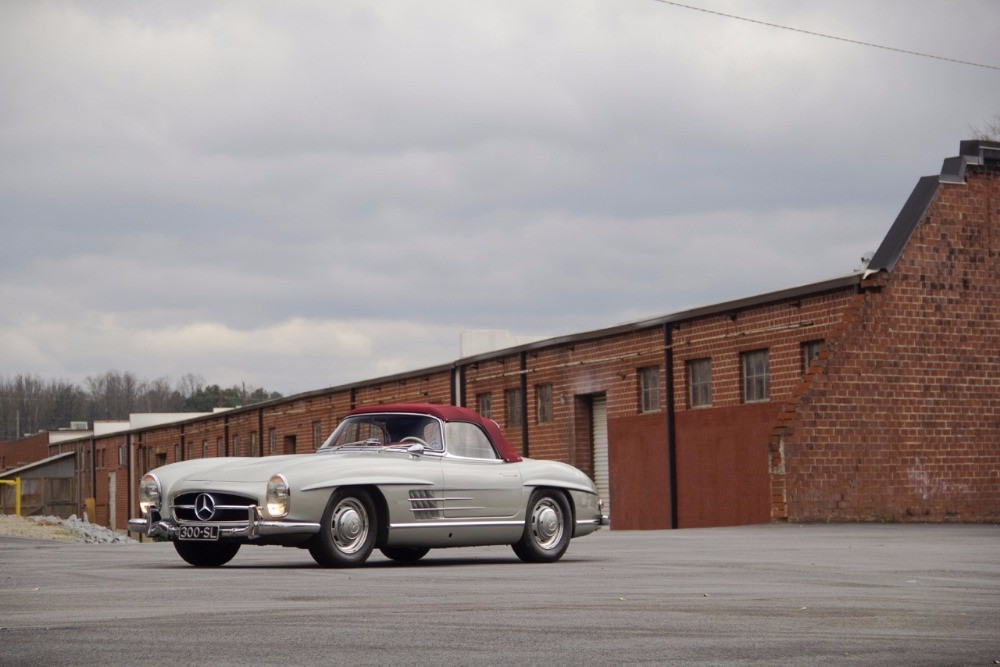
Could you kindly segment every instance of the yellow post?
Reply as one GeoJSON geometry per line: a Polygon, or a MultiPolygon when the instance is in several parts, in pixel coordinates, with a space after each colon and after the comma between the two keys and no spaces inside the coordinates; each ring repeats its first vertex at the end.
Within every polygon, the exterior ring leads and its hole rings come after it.
{"type": "Polygon", "coordinates": [[[21,480],[19,477],[12,480],[0,480],[0,484],[14,485],[15,490],[15,515],[21,517],[21,480]]]}

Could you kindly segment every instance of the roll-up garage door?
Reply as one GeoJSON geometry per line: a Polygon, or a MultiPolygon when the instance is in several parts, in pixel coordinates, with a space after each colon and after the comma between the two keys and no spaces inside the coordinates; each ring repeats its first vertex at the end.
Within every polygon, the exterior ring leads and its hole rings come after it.
{"type": "Polygon", "coordinates": [[[611,517],[611,503],[608,450],[608,436],[606,395],[593,396],[591,407],[591,437],[594,479],[598,494],[604,502],[604,513],[611,517]]]}

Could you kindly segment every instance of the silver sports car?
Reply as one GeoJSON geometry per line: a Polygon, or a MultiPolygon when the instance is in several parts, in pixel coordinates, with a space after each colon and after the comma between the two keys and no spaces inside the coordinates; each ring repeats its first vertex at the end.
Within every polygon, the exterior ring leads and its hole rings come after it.
{"type": "Polygon", "coordinates": [[[244,458],[206,458],[175,463],[149,471],[140,481],[139,498],[142,517],[128,521],[130,531],[169,538],[184,561],[196,566],[219,566],[231,560],[243,544],[278,545],[308,548],[314,559],[323,566],[350,567],[364,563],[375,547],[392,560],[410,562],[420,559],[432,548],[510,544],[518,557],[528,562],[552,562],[562,558],[571,538],[589,534],[608,524],[593,483],[584,473],[566,464],[522,458],[506,440],[495,423],[466,408],[422,404],[364,407],[350,412],[314,454],[244,458]]]}

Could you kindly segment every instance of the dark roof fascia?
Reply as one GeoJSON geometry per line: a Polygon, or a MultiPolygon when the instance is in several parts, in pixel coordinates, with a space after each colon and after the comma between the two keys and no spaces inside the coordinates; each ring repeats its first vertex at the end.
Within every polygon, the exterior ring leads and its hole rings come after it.
{"type": "Polygon", "coordinates": [[[981,140],[960,141],[960,156],[944,159],[939,182],[946,183],[965,184],[965,173],[968,166],[980,166],[989,161],[1000,160],[1000,142],[981,140]]]}
{"type": "Polygon", "coordinates": [[[867,268],[869,273],[883,270],[891,272],[900,256],[905,245],[936,195],[940,185],[940,176],[925,176],[920,179],[875,253],[870,260],[867,268]]]}
{"type": "Polygon", "coordinates": [[[1000,142],[979,140],[960,141],[960,155],[945,159],[939,175],[921,177],[880,246],[869,263],[867,274],[883,270],[892,271],[913,231],[922,219],[938,191],[941,184],[965,184],[965,176],[968,166],[981,166],[987,162],[1000,160],[1000,142]]]}
{"type": "Polygon", "coordinates": [[[788,300],[802,298],[855,287],[860,283],[863,274],[856,273],[849,275],[810,284],[692,309],[654,318],[597,330],[537,341],[522,345],[463,358],[456,362],[455,366],[463,366],[523,352],[529,352],[551,347],[619,335],[652,328],[750,308],[788,300]]]}
{"type": "Polygon", "coordinates": [[[32,469],[37,468],[62,459],[76,455],[76,451],[70,451],[48,457],[32,463],[27,464],[23,466],[0,473],[0,478],[5,478],[15,476],[20,473],[32,469]]]}
{"type": "Polygon", "coordinates": [[[405,381],[445,371],[450,371],[457,366],[453,361],[439,365],[410,371],[403,372],[396,374],[347,384],[325,390],[320,393],[328,393],[332,391],[341,391],[376,385],[405,381]]]}

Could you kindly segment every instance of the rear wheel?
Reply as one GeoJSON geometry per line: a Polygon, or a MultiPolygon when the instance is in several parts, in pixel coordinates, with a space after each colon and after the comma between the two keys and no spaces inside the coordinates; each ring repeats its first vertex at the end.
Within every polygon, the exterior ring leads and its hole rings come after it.
{"type": "Polygon", "coordinates": [[[567,500],[562,493],[551,490],[536,490],[532,494],[527,507],[525,527],[521,539],[511,546],[516,554],[522,561],[540,563],[555,562],[563,556],[572,537],[572,516],[567,500]]]}
{"type": "Polygon", "coordinates": [[[310,553],[319,564],[328,567],[354,567],[364,563],[373,550],[378,532],[377,515],[375,507],[368,492],[362,489],[337,490],[331,497],[323,516],[319,534],[314,537],[309,547],[310,553]]]}
{"type": "Polygon", "coordinates": [[[428,553],[430,549],[426,547],[383,547],[379,549],[385,557],[398,562],[412,563],[418,561],[428,553]]]}
{"type": "Polygon", "coordinates": [[[192,565],[200,567],[218,567],[230,561],[240,549],[240,543],[231,541],[207,542],[173,540],[174,548],[184,561],[192,565]]]}

